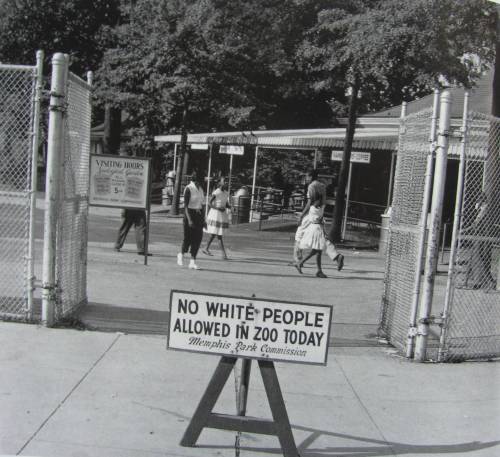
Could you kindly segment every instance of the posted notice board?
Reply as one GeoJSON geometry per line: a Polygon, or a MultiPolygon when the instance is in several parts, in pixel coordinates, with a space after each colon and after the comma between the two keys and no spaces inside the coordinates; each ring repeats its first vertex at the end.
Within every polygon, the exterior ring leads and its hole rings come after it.
{"type": "Polygon", "coordinates": [[[112,207],[146,209],[147,207],[150,181],[149,177],[150,169],[150,159],[125,156],[95,155],[90,155],[90,177],[89,204],[96,206],[105,206],[112,207]]]}
{"type": "Polygon", "coordinates": [[[173,290],[171,293],[169,327],[167,347],[173,349],[229,356],[319,365],[326,365],[329,341],[332,307],[327,305],[318,305],[216,295],[173,290]]]}

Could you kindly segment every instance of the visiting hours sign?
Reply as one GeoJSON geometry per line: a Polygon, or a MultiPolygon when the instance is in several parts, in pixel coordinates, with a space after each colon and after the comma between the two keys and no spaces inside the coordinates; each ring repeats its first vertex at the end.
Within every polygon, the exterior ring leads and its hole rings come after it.
{"type": "Polygon", "coordinates": [[[150,159],[124,156],[100,155],[91,155],[90,160],[90,181],[89,204],[95,206],[103,206],[123,208],[127,208],[146,209],[148,205],[148,200],[150,180],[149,176],[150,170],[150,159]]]}
{"type": "Polygon", "coordinates": [[[232,297],[173,290],[171,294],[171,304],[167,348],[174,349],[238,357],[321,365],[326,366],[332,307],[327,305],[301,304],[250,298],[232,297]]]}

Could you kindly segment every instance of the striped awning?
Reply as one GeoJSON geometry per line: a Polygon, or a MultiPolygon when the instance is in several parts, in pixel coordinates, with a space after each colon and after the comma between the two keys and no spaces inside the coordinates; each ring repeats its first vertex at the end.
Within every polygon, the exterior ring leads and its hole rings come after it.
{"type": "MultiPolygon", "coordinates": [[[[221,132],[189,134],[187,140],[188,144],[198,143],[243,145],[253,145],[261,147],[274,148],[306,149],[327,148],[342,148],[346,132],[346,128],[328,129],[290,130],[258,131],[230,132],[221,132]]],[[[354,147],[370,150],[393,150],[397,149],[398,129],[396,125],[382,128],[365,127],[356,129],[354,140],[354,147]]],[[[180,134],[162,135],[155,137],[155,142],[180,143],[181,139],[180,134]]]]}

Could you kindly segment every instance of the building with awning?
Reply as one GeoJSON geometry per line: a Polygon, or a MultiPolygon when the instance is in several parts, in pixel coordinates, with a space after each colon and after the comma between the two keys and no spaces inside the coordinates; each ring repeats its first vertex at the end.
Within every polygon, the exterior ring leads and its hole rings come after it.
{"type": "MultiPolygon", "coordinates": [[[[376,198],[377,202],[366,202],[390,205],[392,184],[398,146],[400,115],[410,116],[423,110],[432,108],[434,95],[431,94],[420,99],[357,118],[352,150],[371,153],[372,162],[368,165],[354,166],[352,181],[352,199],[376,198]]],[[[214,145],[238,145],[242,146],[253,145],[255,149],[252,195],[255,195],[255,185],[258,168],[259,151],[266,149],[310,150],[315,151],[314,167],[316,163],[317,152],[342,151],[346,134],[347,119],[338,119],[339,127],[327,129],[255,130],[257,131],[189,133],[186,142],[191,145],[200,144],[210,145],[207,149],[210,157],[214,145]]],[[[478,82],[477,86],[470,91],[469,109],[476,112],[489,113],[491,109],[493,72],[489,70],[478,82]]],[[[465,91],[461,88],[450,88],[453,101],[452,110],[452,128],[458,133],[461,123],[464,96],[465,91]]],[[[162,143],[180,144],[181,134],[157,135],[154,141],[162,143]]],[[[450,140],[449,154],[451,158],[458,157],[460,145],[459,134],[450,140]]]]}

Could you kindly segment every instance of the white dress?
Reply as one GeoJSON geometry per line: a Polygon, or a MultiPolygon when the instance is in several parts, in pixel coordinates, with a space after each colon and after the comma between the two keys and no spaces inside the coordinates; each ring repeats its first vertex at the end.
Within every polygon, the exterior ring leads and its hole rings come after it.
{"type": "Polygon", "coordinates": [[[323,213],[324,207],[318,208],[314,206],[311,206],[307,215],[304,219],[308,219],[300,226],[304,225],[300,235],[299,246],[300,249],[307,249],[324,250],[326,246],[326,240],[323,225],[323,213]]]}
{"type": "Polygon", "coordinates": [[[207,233],[217,235],[224,235],[229,227],[229,221],[226,208],[229,197],[227,192],[219,188],[217,188],[212,194],[215,198],[212,203],[215,208],[210,208],[207,217],[207,233]]]}

